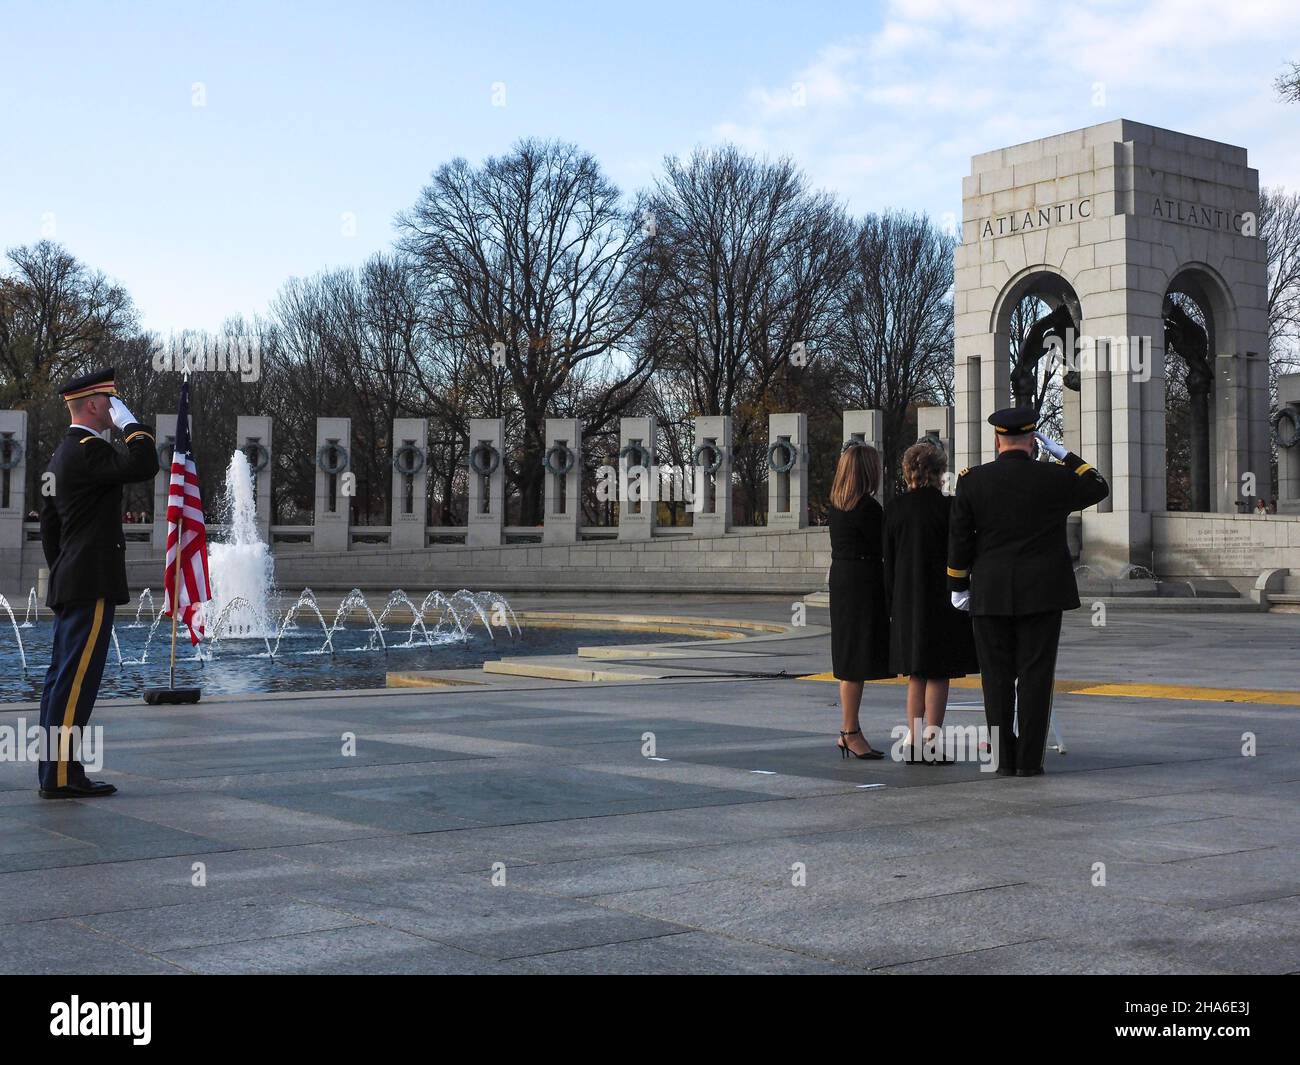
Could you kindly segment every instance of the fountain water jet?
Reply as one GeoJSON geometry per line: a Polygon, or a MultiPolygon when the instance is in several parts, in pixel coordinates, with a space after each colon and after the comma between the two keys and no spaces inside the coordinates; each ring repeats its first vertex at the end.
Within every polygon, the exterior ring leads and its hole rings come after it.
{"type": "Polygon", "coordinates": [[[235,450],[227,470],[221,507],[227,523],[227,541],[209,545],[212,599],[202,607],[206,627],[209,619],[224,621],[226,635],[267,639],[277,631],[270,609],[274,586],[274,564],[272,555],[258,533],[252,469],[243,451],[235,450]]]}
{"type": "Polygon", "coordinates": [[[8,617],[17,642],[21,661],[22,673],[25,678],[28,667],[24,648],[18,624],[12,609],[8,601],[4,596],[0,594],[0,610],[4,611],[8,617]]]}
{"type": "Polygon", "coordinates": [[[147,599],[149,606],[150,615],[153,619],[157,617],[158,610],[155,606],[151,590],[146,587],[141,593],[139,598],[134,622],[128,627],[135,628],[139,628],[144,626],[141,620],[141,615],[147,599]]]}
{"type": "Polygon", "coordinates": [[[300,609],[308,608],[316,615],[326,640],[317,653],[322,653],[327,650],[332,654],[334,650],[332,644],[332,631],[327,625],[320,610],[314,594],[311,589],[305,588],[287,612],[277,631],[275,645],[269,650],[269,655],[273,660],[278,653],[286,630],[297,627],[294,620],[300,609]]]}
{"type": "Polygon", "coordinates": [[[29,591],[26,610],[24,620],[21,627],[28,628],[33,627],[35,623],[39,618],[39,603],[35,587],[33,586],[29,591]]]}

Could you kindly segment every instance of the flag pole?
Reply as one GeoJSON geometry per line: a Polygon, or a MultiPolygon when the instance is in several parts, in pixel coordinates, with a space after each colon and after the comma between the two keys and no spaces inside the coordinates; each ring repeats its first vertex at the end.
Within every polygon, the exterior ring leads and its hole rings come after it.
{"type": "Polygon", "coordinates": [[[181,553],[183,536],[184,514],[184,497],[182,494],[182,503],[178,517],[175,562],[175,577],[172,598],[170,678],[169,684],[171,689],[175,689],[175,676],[177,629],[177,617],[178,613],[181,571],[181,553]]]}
{"type": "MultiPolygon", "coordinates": [[[[185,495],[183,486],[181,496],[181,505],[178,512],[177,533],[174,560],[175,575],[173,584],[172,597],[170,675],[169,687],[175,690],[175,674],[177,630],[184,523],[185,495]]],[[[188,383],[188,364],[182,372],[182,388],[188,383]]],[[[168,472],[169,479],[168,496],[170,500],[172,468],[168,472]]],[[[172,466],[174,467],[175,451],[173,447],[172,458],[172,466]]],[[[188,418],[188,409],[184,413],[188,418]]]]}
{"type": "MultiPolygon", "coordinates": [[[[176,689],[175,684],[176,650],[178,631],[178,615],[181,584],[181,569],[184,525],[185,493],[183,484],[180,496],[174,557],[175,573],[171,594],[171,635],[170,680],[168,689],[145,689],[144,700],[148,705],[187,703],[199,702],[201,692],[199,688],[176,689]]],[[[188,366],[183,372],[183,396],[185,395],[184,388],[188,383],[188,366]]],[[[168,501],[171,497],[171,472],[169,468],[168,501]]],[[[185,406],[188,430],[188,402],[185,406]]],[[[175,451],[173,446],[172,460],[174,465],[175,451]]]]}

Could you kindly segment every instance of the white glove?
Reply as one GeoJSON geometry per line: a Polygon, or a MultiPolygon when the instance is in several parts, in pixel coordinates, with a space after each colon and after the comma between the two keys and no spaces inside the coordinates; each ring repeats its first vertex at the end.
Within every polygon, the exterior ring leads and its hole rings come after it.
{"type": "Polygon", "coordinates": [[[969,611],[970,590],[964,591],[952,591],[950,594],[951,603],[954,608],[965,611],[969,611]]]}
{"type": "Polygon", "coordinates": [[[1063,460],[1068,452],[1064,445],[1046,436],[1042,432],[1035,431],[1034,435],[1045,449],[1057,460],[1063,460]]]}
{"type": "Polygon", "coordinates": [[[110,414],[114,424],[119,430],[125,430],[127,426],[137,422],[136,418],[122,400],[116,396],[112,396],[110,400],[110,414]]]}

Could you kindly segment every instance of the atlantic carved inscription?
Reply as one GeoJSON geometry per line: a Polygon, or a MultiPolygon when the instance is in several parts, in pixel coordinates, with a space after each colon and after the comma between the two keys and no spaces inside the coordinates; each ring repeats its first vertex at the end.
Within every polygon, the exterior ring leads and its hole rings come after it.
{"type": "Polygon", "coordinates": [[[980,239],[1009,236],[1058,224],[1077,222],[1092,217],[1092,199],[1090,197],[1064,203],[1021,210],[1005,215],[983,220],[980,231],[980,239]]]}

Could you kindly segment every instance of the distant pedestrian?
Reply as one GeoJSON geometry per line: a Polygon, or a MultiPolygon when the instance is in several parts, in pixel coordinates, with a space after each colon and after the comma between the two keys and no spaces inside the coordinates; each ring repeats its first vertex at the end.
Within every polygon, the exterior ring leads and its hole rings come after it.
{"type": "Polygon", "coordinates": [[[874,497],[882,479],[879,453],[869,445],[851,441],[840,455],[832,487],[828,514],[832,559],[829,577],[832,660],[833,674],[839,682],[842,725],[837,745],[846,759],[850,754],[861,759],[882,759],[884,753],[873,749],[861,732],[859,716],[864,681],[894,676],[889,667],[889,626],[882,562],[882,508],[874,497]]]}
{"type": "Polygon", "coordinates": [[[909,492],[893,501],[885,512],[884,561],[885,585],[890,605],[890,671],[909,676],[906,704],[908,731],[904,760],[948,765],[942,734],[951,679],[978,672],[970,615],[951,604],[946,567],[952,498],[942,495],[941,485],[948,459],[940,446],[922,440],[908,449],[902,459],[902,473],[909,492]]]}

